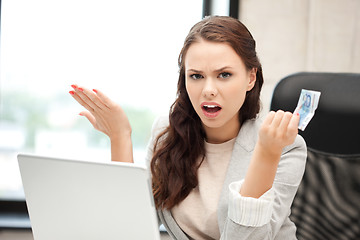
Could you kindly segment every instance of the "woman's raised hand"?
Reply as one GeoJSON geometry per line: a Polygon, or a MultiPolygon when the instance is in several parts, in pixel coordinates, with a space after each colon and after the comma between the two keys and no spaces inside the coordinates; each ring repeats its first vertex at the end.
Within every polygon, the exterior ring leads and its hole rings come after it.
{"type": "Polygon", "coordinates": [[[279,110],[276,112],[270,112],[266,117],[259,131],[259,138],[255,147],[252,159],[246,174],[245,179],[240,192],[242,196],[258,198],[272,187],[276,173],[278,164],[280,160],[282,151],[284,147],[293,143],[294,142],[298,132],[299,115],[279,110]]]}
{"type": "Polygon", "coordinates": [[[123,109],[98,90],[93,89],[92,91],[88,89],[81,87],[77,87],[76,85],[72,85],[75,91],[70,91],[70,93],[76,101],[89,111],[83,111],[79,114],[86,117],[96,130],[98,130],[108,135],[112,139],[116,138],[122,135],[131,135],[131,127],[127,117],[123,109]]]}
{"type": "Polygon", "coordinates": [[[131,134],[132,130],[128,119],[123,109],[98,90],[91,90],[75,85],[70,86],[75,90],[69,92],[75,100],[87,110],[80,113],[81,116],[85,116],[93,126],[96,129],[106,134],[110,139],[111,143],[112,161],[121,161],[132,162],[132,151],[131,134]]]}
{"type": "Polygon", "coordinates": [[[266,117],[260,129],[259,134],[259,138],[258,142],[264,150],[268,150],[269,153],[274,152],[280,153],[284,147],[293,143],[298,133],[298,126],[300,118],[298,114],[293,114],[289,112],[285,112],[281,110],[277,111],[278,112],[271,111],[266,117]]]}

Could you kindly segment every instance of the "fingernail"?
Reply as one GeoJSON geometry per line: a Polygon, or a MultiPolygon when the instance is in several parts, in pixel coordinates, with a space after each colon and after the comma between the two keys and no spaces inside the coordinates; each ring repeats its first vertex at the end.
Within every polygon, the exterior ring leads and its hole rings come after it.
{"type": "Polygon", "coordinates": [[[83,116],[83,114],[81,113],[78,114],[81,116],[83,116]]]}
{"type": "Polygon", "coordinates": [[[296,113],[297,116],[299,116],[299,113],[296,113]]]}
{"type": "Polygon", "coordinates": [[[79,91],[83,92],[84,91],[83,88],[78,88],[79,91]]]}
{"type": "Polygon", "coordinates": [[[73,95],[76,93],[73,91],[69,91],[70,94],[73,95]]]}
{"type": "Polygon", "coordinates": [[[99,92],[95,89],[92,90],[96,93],[99,92]]]}
{"type": "Polygon", "coordinates": [[[76,89],[77,87],[77,85],[71,85],[72,88],[76,89]]]}

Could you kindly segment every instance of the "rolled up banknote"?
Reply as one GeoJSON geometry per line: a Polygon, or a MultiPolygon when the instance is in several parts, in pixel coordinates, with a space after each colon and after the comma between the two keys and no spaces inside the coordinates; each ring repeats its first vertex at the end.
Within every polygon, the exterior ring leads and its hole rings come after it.
{"type": "Polygon", "coordinates": [[[294,112],[295,113],[299,113],[300,117],[299,126],[298,124],[298,129],[304,131],[306,127],[314,115],[315,114],[315,110],[317,109],[321,92],[302,89],[300,97],[296,108],[294,112]]]}

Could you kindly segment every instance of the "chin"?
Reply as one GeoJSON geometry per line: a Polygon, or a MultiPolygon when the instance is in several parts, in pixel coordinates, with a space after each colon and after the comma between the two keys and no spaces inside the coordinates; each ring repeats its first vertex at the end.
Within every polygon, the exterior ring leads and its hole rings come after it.
{"type": "Polygon", "coordinates": [[[201,119],[202,124],[204,127],[216,129],[214,128],[220,128],[224,126],[225,124],[221,121],[217,119],[201,119]]]}

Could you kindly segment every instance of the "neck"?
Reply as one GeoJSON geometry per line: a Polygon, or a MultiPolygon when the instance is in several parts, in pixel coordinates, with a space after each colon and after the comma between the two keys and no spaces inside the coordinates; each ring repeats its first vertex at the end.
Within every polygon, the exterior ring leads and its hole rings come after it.
{"type": "Polygon", "coordinates": [[[240,129],[240,123],[238,126],[231,128],[226,127],[214,128],[210,128],[206,126],[204,126],[204,128],[206,135],[206,141],[209,143],[218,144],[223,143],[235,138],[237,136],[240,129]]]}

